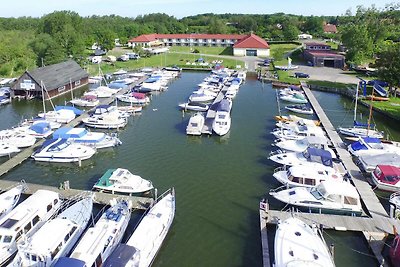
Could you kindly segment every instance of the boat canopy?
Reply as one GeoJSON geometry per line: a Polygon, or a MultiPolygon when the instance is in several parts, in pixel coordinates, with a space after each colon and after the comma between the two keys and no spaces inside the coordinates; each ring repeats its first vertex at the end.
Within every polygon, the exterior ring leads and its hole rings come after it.
{"type": "Polygon", "coordinates": [[[377,165],[376,169],[375,169],[374,173],[377,177],[379,180],[384,181],[393,182],[397,183],[400,179],[400,168],[390,165],[377,165]]]}
{"type": "Polygon", "coordinates": [[[55,267],[88,267],[84,261],[78,259],[65,257],[60,257],[54,266],[55,267]]]}
{"type": "Polygon", "coordinates": [[[87,134],[87,130],[84,128],[76,128],[64,127],[56,130],[53,134],[53,138],[56,139],[60,138],[63,139],[76,138],[80,138],[87,134]]]}
{"type": "Polygon", "coordinates": [[[46,121],[41,121],[43,122],[39,122],[35,123],[29,127],[29,129],[39,134],[44,134],[49,131],[51,130],[51,128],[50,123],[46,121]]]}
{"type": "Polygon", "coordinates": [[[83,114],[83,111],[79,109],[72,106],[55,106],[55,110],[57,111],[62,110],[71,110],[73,111],[75,115],[79,116],[79,115],[83,114]]]}
{"type": "Polygon", "coordinates": [[[110,83],[109,83],[108,87],[112,89],[125,89],[129,86],[124,83],[120,82],[112,82],[110,83]]]}
{"type": "Polygon", "coordinates": [[[97,106],[94,112],[94,114],[101,114],[112,111],[114,107],[109,105],[101,105],[97,106]]]}
{"type": "MultiPolygon", "coordinates": [[[[355,120],[353,124],[355,128],[356,127],[363,127],[367,128],[368,127],[368,123],[364,123],[356,121],[355,120]]],[[[371,128],[373,128],[376,126],[373,124],[369,124],[370,129],[371,128]]]]}
{"type": "Polygon", "coordinates": [[[218,107],[218,111],[221,111],[230,112],[230,104],[231,104],[229,100],[225,98],[221,100],[218,107]]]}
{"type": "Polygon", "coordinates": [[[154,75],[156,76],[153,76],[145,80],[144,83],[153,83],[157,82],[161,77],[162,79],[162,76],[158,75],[154,75]]]}
{"type": "Polygon", "coordinates": [[[137,99],[144,99],[146,98],[146,94],[138,92],[133,92],[132,91],[131,96],[136,98],[137,99]]]}
{"type": "Polygon", "coordinates": [[[105,267],[109,267],[126,266],[130,259],[132,259],[137,251],[134,247],[124,244],[119,244],[118,246],[113,252],[106,260],[102,266],[105,267]]]}
{"type": "Polygon", "coordinates": [[[332,157],[331,153],[329,151],[312,147],[308,147],[305,153],[302,154],[310,161],[315,162],[319,162],[326,166],[330,166],[331,167],[333,166],[332,157]]]}
{"type": "Polygon", "coordinates": [[[361,137],[362,140],[357,141],[352,143],[351,146],[352,150],[355,151],[364,150],[368,149],[366,145],[364,144],[375,143],[381,143],[380,139],[371,137],[361,137]]]}

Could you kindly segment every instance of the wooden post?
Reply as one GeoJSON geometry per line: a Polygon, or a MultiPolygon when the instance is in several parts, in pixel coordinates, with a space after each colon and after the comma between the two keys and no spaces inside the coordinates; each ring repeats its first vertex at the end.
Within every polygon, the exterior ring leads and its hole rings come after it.
{"type": "Polygon", "coordinates": [[[330,252],[333,260],[334,260],[335,252],[335,247],[333,243],[330,245],[330,252]]]}

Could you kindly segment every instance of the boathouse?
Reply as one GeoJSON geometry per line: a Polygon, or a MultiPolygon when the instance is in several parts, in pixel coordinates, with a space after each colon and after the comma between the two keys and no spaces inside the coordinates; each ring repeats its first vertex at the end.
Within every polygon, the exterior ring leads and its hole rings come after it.
{"type": "Polygon", "coordinates": [[[84,70],[73,60],[69,60],[64,62],[43,67],[38,68],[30,71],[28,70],[18,78],[11,88],[12,90],[12,97],[29,99],[34,98],[42,98],[42,91],[44,94],[44,98],[47,99],[52,98],[88,84],[88,78],[89,74],[84,70]]]}
{"type": "Polygon", "coordinates": [[[324,43],[311,42],[309,43],[305,43],[305,48],[303,52],[303,56],[305,60],[309,62],[310,65],[318,67],[324,67],[343,68],[345,64],[345,56],[337,53],[331,50],[331,46],[324,43]]]}
{"type": "Polygon", "coordinates": [[[233,52],[234,56],[255,56],[268,57],[270,54],[270,49],[268,44],[265,40],[258,36],[252,33],[243,38],[233,45],[233,52]]]}

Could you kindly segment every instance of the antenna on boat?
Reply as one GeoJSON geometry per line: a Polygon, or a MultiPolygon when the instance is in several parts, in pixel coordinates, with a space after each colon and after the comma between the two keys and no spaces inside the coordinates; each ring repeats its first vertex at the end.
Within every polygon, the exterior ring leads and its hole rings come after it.
{"type": "Polygon", "coordinates": [[[71,78],[70,77],[70,86],[71,96],[71,100],[74,99],[73,93],[72,82],[71,78]]]}

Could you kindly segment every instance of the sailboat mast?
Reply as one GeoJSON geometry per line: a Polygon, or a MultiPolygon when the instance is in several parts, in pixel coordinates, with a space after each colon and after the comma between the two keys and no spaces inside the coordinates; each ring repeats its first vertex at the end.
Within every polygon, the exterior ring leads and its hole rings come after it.
{"type": "Polygon", "coordinates": [[[374,88],[372,89],[371,98],[370,107],[369,111],[369,115],[367,129],[367,135],[368,137],[368,133],[370,129],[370,125],[372,117],[373,104],[374,92],[374,88]]]}
{"type": "Polygon", "coordinates": [[[357,108],[358,100],[359,88],[360,84],[358,81],[357,86],[355,100],[354,116],[354,118],[353,122],[355,123],[356,122],[357,112],[357,108]]]}
{"type": "Polygon", "coordinates": [[[44,96],[45,98],[44,93],[43,84],[42,79],[40,83],[42,94],[42,98],[43,112],[45,117],[46,112],[45,103],[44,96]]]}

